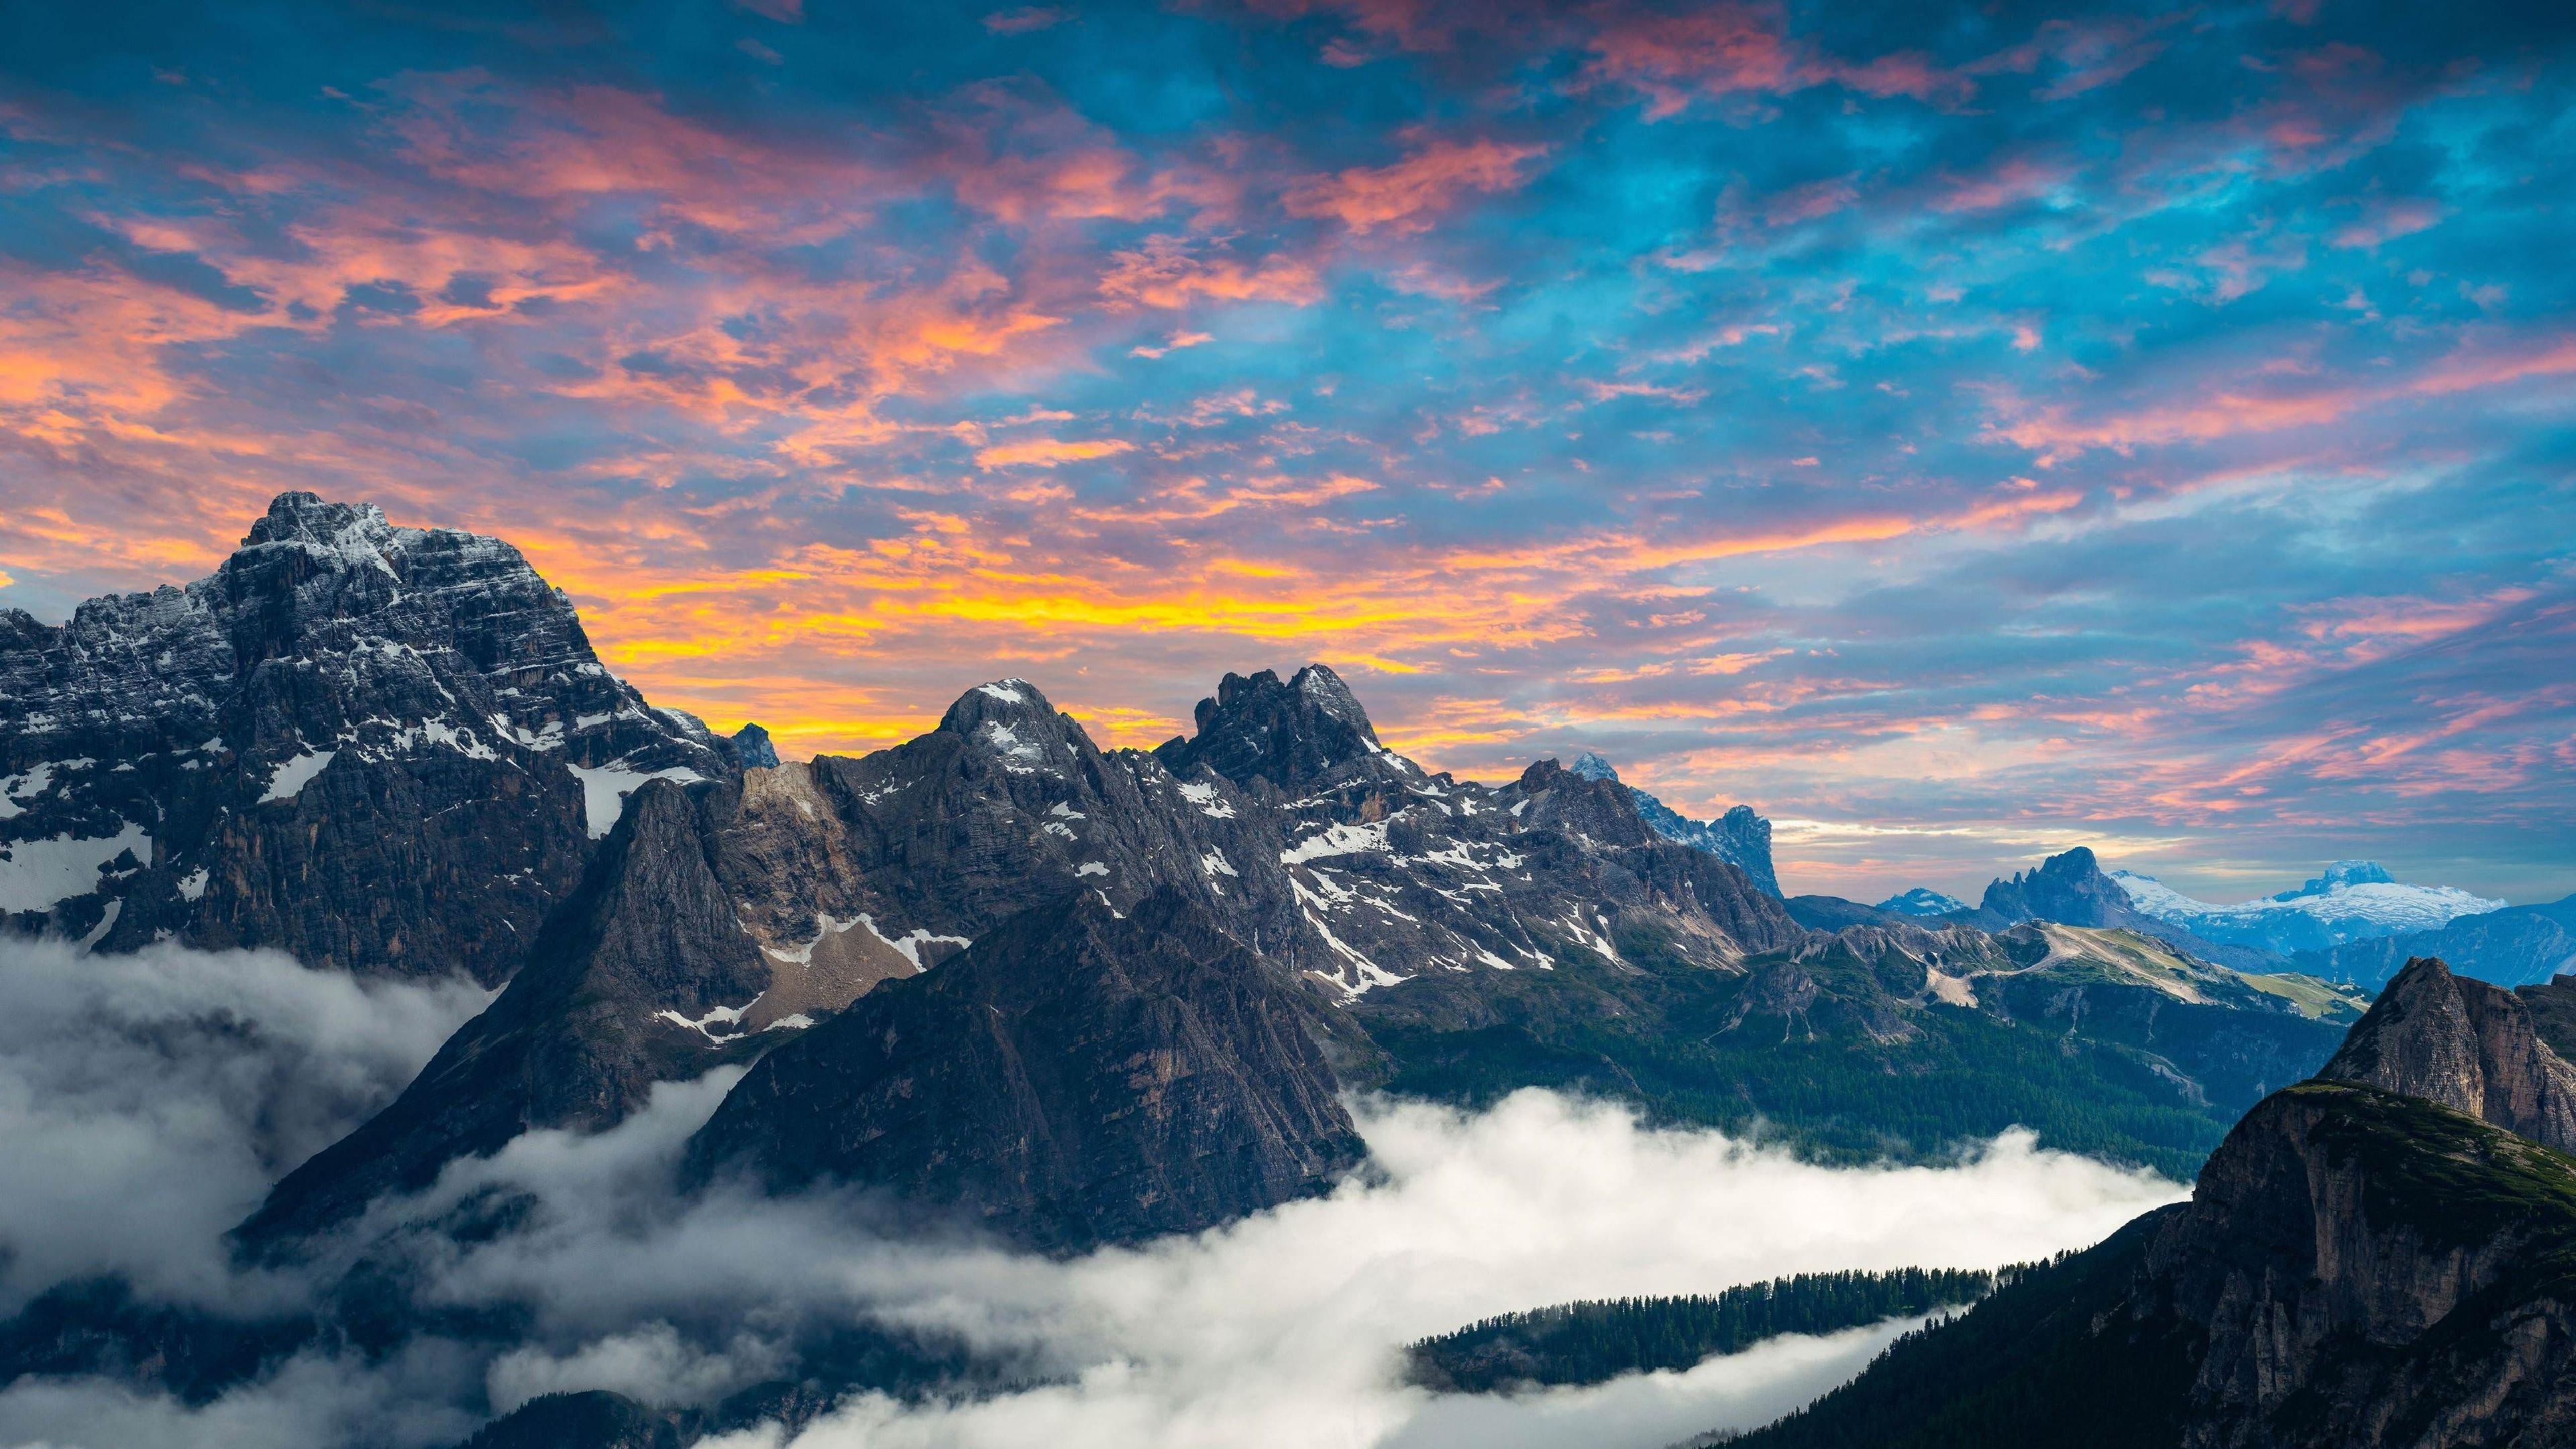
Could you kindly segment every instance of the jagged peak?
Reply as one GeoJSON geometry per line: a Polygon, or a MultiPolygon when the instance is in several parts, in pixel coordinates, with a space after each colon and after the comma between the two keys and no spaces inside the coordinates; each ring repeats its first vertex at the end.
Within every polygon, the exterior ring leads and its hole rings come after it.
{"type": "Polygon", "coordinates": [[[1322,774],[1357,758],[1385,754],[1364,708],[1339,675],[1322,663],[1310,663],[1283,682],[1274,670],[1224,674],[1214,696],[1199,700],[1194,712],[1197,735],[1169,740],[1156,751],[1166,765],[1182,775],[1201,762],[1242,786],[1259,777],[1284,790],[1298,788],[1322,774]]]}
{"type": "Polygon", "coordinates": [[[1619,783],[1620,779],[1614,767],[1598,753],[1586,749],[1566,768],[1568,772],[1592,780],[1619,783]]]}
{"type": "Polygon", "coordinates": [[[2397,973],[2318,1075],[2323,1079],[2360,1082],[2436,1102],[2561,1150],[2576,1148],[2576,1070],[2542,1040],[2521,997],[2488,983],[2459,977],[2439,957],[2417,957],[2397,973]]]}
{"type": "Polygon", "coordinates": [[[781,762],[770,733],[757,722],[747,722],[728,739],[727,743],[737,762],[744,768],[778,768],[781,762]]]}
{"type": "Polygon", "coordinates": [[[361,541],[374,545],[391,541],[401,532],[391,525],[381,507],[371,502],[347,503],[327,501],[311,491],[286,491],[273,498],[263,516],[253,522],[242,542],[243,549],[282,543],[303,543],[332,549],[361,541]]]}

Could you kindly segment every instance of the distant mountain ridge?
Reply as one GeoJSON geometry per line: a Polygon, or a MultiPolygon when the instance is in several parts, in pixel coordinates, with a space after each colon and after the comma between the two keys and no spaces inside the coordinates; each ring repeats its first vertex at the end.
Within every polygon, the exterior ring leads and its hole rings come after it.
{"type": "Polygon", "coordinates": [[[2576,969],[2576,894],[2554,903],[2520,906],[2454,917],[2439,928],[2345,943],[2326,951],[2301,953],[2296,959],[2301,970],[2375,989],[2415,956],[2438,956],[2462,973],[2505,986],[2539,985],[2576,969]]]}
{"type": "Polygon", "coordinates": [[[1915,887],[1877,903],[1876,910],[1922,918],[1935,918],[1963,914],[1971,909],[1965,902],[1927,887],[1915,887]]]}
{"type": "MultiPolygon", "coordinates": [[[[1772,825],[1747,805],[1737,804],[1713,820],[1695,821],[1670,808],[1653,795],[1634,786],[1627,786],[1641,815],[1662,837],[1712,853],[1743,870],[1766,892],[1776,897],[1783,895],[1774,870],[1771,845],[1772,825]]],[[[1585,750],[1566,769],[1588,779],[1620,783],[1615,769],[1599,754],[1585,750]]]]}
{"type": "Polygon", "coordinates": [[[2285,956],[2330,950],[2347,942],[2438,929],[2457,917],[2496,911],[2507,904],[2451,887],[2403,885],[2373,861],[2340,860],[2296,889],[2232,905],[2213,904],[2182,895],[2149,876],[2119,870],[2110,874],[2136,909],[2157,920],[2220,944],[2256,948],[2285,956]]]}

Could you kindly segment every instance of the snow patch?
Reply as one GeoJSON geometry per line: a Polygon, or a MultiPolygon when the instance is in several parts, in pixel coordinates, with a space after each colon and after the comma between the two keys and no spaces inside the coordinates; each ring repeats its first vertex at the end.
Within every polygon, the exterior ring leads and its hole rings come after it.
{"type": "Polygon", "coordinates": [[[972,945],[971,938],[936,934],[924,929],[918,929],[899,937],[888,936],[869,914],[863,913],[856,919],[882,942],[899,952],[918,970],[927,969],[921,957],[921,946],[932,942],[954,944],[962,948],[972,945]]]}
{"type": "Polygon", "coordinates": [[[1027,697],[1023,690],[1028,687],[1025,680],[1010,679],[976,686],[979,692],[998,700],[1013,704],[1027,704],[1027,697]]]}
{"type": "Polygon", "coordinates": [[[176,888],[180,896],[187,901],[193,902],[202,898],[210,882],[210,873],[206,867],[201,866],[178,881],[176,888]]]}
{"type": "Polygon", "coordinates": [[[7,857],[0,860],[0,912],[47,910],[61,902],[96,890],[102,869],[128,850],[148,861],[151,849],[150,837],[143,826],[129,822],[114,836],[90,838],[63,835],[45,839],[13,842],[0,847],[7,857]]]}
{"type": "Polygon", "coordinates": [[[337,754],[336,750],[305,751],[278,765],[257,804],[296,799],[305,786],[330,764],[337,754]]]}
{"type": "Polygon", "coordinates": [[[676,1011],[667,1009],[656,1013],[656,1018],[686,1029],[696,1030],[714,1043],[723,1043],[741,1035],[738,1030],[719,1033],[714,1028],[718,1026],[737,1027],[743,1017],[761,998],[757,994],[752,1000],[738,1007],[713,1007],[701,1018],[690,1019],[676,1011]]]}
{"type": "Polygon", "coordinates": [[[1239,873],[1228,862],[1219,848],[1212,847],[1202,854],[1200,862],[1204,873],[1212,876],[1220,874],[1230,877],[1239,877],[1239,873]]]}
{"type": "Polygon", "coordinates": [[[1181,783],[1178,788],[1183,797],[1200,808],[1202,813],[1210,818],[1229,819],[1236,815],[1230,802],[1220,798],[1216,786],[1202,783],[1181,783]]]}
{"type": "Polygon", "coordinates": [[[1326,857],[1367,852],[1385,852],[1388,848],[1385,821],[1378,821],[1360,825],[1334,824],[1280,854],[1282,864],[1295,864],[1326,857]]]}
{"type": "Polygon", "coordinates": [[[1079,878],[1098,876],[1106,877],[1110,870],[1103,862],[1091,861],[1083,863],[1076,868],[1074,873],[1079,878]]]}
{"type": "Polygon", "coordinates": [[[622,816],[628,796],[650,779],[668,779],[684,785],[701,782],[706,778],[688,767],[671,767],[654,771],[640,771],[620,760],[604,766],[588,767],[567,763],[566,767],[583,784],[587,835],[594,839],[607,837],[622,816]]]}

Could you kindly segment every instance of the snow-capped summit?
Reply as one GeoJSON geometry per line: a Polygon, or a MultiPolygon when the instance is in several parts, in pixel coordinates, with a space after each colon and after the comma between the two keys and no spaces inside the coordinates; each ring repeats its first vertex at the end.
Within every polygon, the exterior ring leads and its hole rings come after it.
{"type": "Polygon", "coordinates": [[[2398,884],[2379,863],[2363,860],[2339,860],[2330,865],[2321,877],[2308,879],[2298,889],[2278,893],[2270,899],[2285,901],[2327,894],[2335,890],[2353,886],[2398,884]]]}
{"type": "Polygon", "coordinates": [[[2234,904],[2217,904],[2186,896],[2150,876],[2119,870],[2110,874],[2140,912],[2215,942],[2258,947],[2284,954],[2327,949],[2348,942],[2437,928],[2458,917],[2498,910],[2506,904],[2453,887],[2400,883],[2375,862],[2340,860],[2297,889],[2234,904]]]}
{"type": "Polygon", "coordinates": [[[1879,902],[1876,909],[1904,915],[1929,918],[1944,916],[1969,909],[1966,903],[1930,888],[1918,886],[1879,902]]]}

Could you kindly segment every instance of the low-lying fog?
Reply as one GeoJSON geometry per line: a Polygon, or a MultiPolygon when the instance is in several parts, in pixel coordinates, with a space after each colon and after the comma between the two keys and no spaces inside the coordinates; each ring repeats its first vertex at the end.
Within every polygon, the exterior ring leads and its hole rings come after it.
{"type": "MultiPolygon", "coordinates": [[[[1434,1396],[1397,1381],[1401,1346],[1494,1313],[1586,1297],[1704,1292],[1810,1270],[1996,1266],[2094,1242],[2131,1216],[2183,1194],[2177,1184],[2003,1138],[1946,1166],[1827,1169],[1707,1132],[1646,1130],[1619,1108],[1529,1090],[1476,1115],[1383,1100],[1354,1104],[1378,1169],[1371,1179],[1198,1236],[1057,1262],[899,1230],[880,1206],[825,1199],[769,1202],[726,1191],[684,1204],[668,1188],[676,1153],[738,1073],[660,1089],[648,1111],[594,1138],[531,1132],[491,1161],[463,1164],[385,1223],[498,1184],[532,1193],[542,1204],[526,1231],[479,1247],[414,1249],[427,1297],[441,1305],[525,1304],[528,1331],[508,1345],[425,1339],[380,1365],[310,1354],[197,1410],[102,1382],[22,1382],[0,1393],[0,1442],[93,1446],[448,1445],[537,1393],[607,1387],[655,1402],[706,1402],[785,1370],[797,1328],[860,1318],[939,1331],[1030,1366],[1040,1384],[972,1402],[907,1403],[865,1395],[805,1430],[798,1445],[1142,1446],[1662,1446],[1707,1429],[1763,1423],[1853,1374],[1905,1325],[1778,1341],[1691,1370],[1514,1398],[1434,1396]]],[[[15,944],[0,955],[0,1310],[65,1277],[115,1272],[172,1301],[281,1307],[316,1286],[294,1275],[237,1276],[227,1268],[219,1234],[253,1206],[269,1180],[390,1096],[484,995],[467,987],[367,987],[266,954],[156,950],[120,960],[15,944]]],[[[726,1442],[784,1443],[774,1426],[726,1442]]]]}

